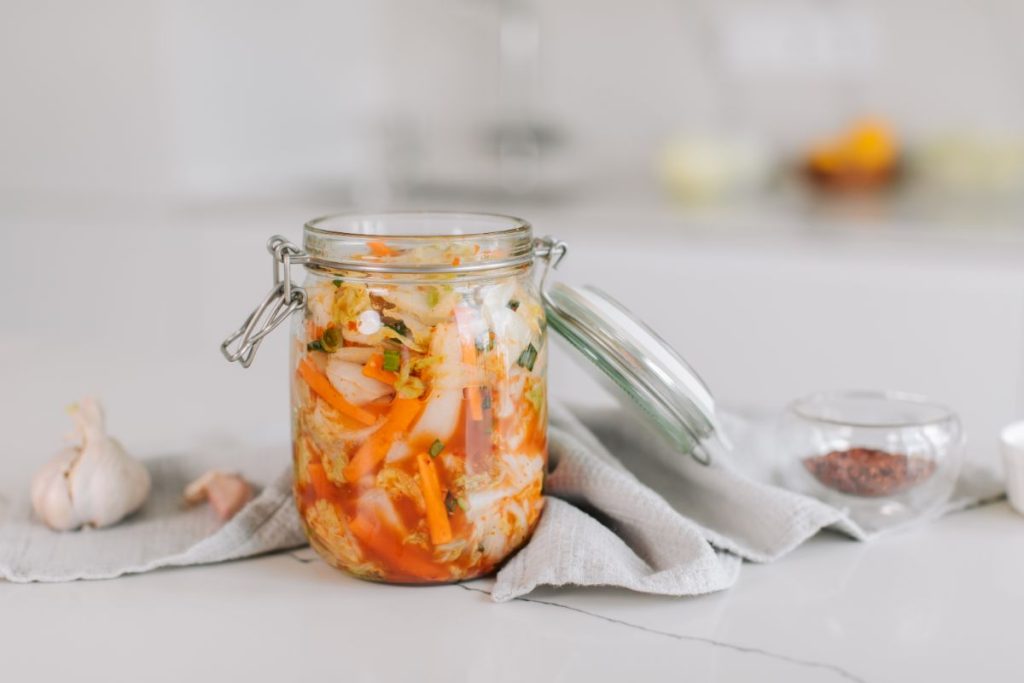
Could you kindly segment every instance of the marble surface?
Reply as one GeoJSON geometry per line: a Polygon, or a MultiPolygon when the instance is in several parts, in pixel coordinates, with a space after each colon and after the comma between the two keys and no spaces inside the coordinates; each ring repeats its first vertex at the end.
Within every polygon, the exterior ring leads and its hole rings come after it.
{"type": "MultiPolygon", "coordinates": [[[[657,680],[909,681],[1021,680],[1015,606],[1024,603],[1024,519],[999,502],[951,516],[927,527],[862,544],[826,532],[772,566],[746,565],[734,590],[695,599],[666,599],[611,590],[547,589],[503,606],[488,600],[488,580],[431,589],[361,583],[325,566],[307,550],[214,566],[166,571],[111,581],[52,585],[0,585],[0,677],[4,680],[278,680],[316,677],[362,681],[487,680],[622,681],[627,675],[657,680]]],[[[889,383],[939,396],[953,394],[972,431],[972,458],[993,458],[994,428],[1018,414],[1024,326],[1024,275],[1018,272],[1020,246],[963,241],[922,247],[902,238],[814,240],[691,233],[659,217],[647,237],[623,243],[615,230],[598,231],[585,217],[551,213],[546,219],[578,244],[563,277],[590,282],[627,262],[644,264],[609,282],[615,294],[646,316],[700,369],[720,398],[732,403],[773,404],[809,389],[889,383]],[[799,345],[822,323],[807,316],[839,305],[846,334],[828,347],[799,345]],[[942,316],[967,321],[926,335],[918,329],[942,316]]],[[[261,242],[273,231],[297,236],[298,218],[317,213],[309,209],[236,215],[182,214],[131,220],[35,214],[2,217],[14,258],[0,274],[0,284],[18,302],[0,322],[0,432],[5,435],[0,481],[17,486],[56,446],[68,426],[61,407],[86,392],[106,399],[112,431],[140,456],[179,451],[196,442],[265,443],[285,440],[287,407],[283,333],[268,340],[249,372],[223,363],[215,346],[266,289],[269,272],[261,242]]],[[[552,394],[564,400],[601,401],[584,375],[562,355],[552,373],[552,394]]]]}
{"type": "Polygon", "coordinates": [[[308,550],[216,566],[168,571],[111,581],[52,585],[0,585],[0,636],[5,680],[109,681],[141,676],[147,681],[218,680],[311,680],[403,681],[414,680],[563,681],[680,680],[725,681],[1020,681],[1016,604],[1023,600],[1024,520],[1000,503],[950,517],[925,530],[863,544],[824,534],[776,565],[745,567],[739,584],[728,592],[692,599],[671,599],[592,589],[545,590],[505,605],[489,602],[487,581],[435,588],[394,587],[360,582],[324,565],[308,550]]]}

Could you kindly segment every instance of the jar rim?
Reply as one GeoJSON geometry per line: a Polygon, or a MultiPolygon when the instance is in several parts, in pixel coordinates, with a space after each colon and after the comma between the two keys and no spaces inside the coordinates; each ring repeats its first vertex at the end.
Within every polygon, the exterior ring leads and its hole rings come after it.
{"type": "Polygon", "coordinates": [[[441,210],[406,210],[398,211],[329,214],[309,220],[304,225],[304,249],[308,256],[307,265],[317,268],[350,270],[367,273],[400,274],[450,274],[471,273],[525,265],[532,262],[534,255],[534,242],[531,223],[517,217],[496,213],[441,210]],[[438,258],[411,263],[386,257],[367,256],[367,250],[379,241],[385,242],[389,248],[416,250],[434,245],[444,249],[462,249],[466,257],[454,260],[438,258]]]}
{"type": "Polygon", "coordinates": [[[816,423],[850,427],[891,429],[939,424],[957,419],[957,413],[943,404],[937,403],[922,395],[899,391],[848,390],[844,391],[821,391],[797,399],[789,404],[788,411],[802,419],[816,423]],[[876,402],[878,406],[885,406],[893,410],[894,417],[870,419],[837,415],[841,411],[840,404],[847,403],[847,407],[857,402],[876,402]],[[894,408],[901,407],[923,411],[919,416],[911,417],[907,412],[899,413],[894,408]]]}
{"type": "Polygon", "coordinates": [[[487,212],[444,210],[403,210],[399,211],[367,212],[342,212],[323,215],[307,221],[304,225],[304,230],[318,234],[358,238],[385,237],[406,240],[433,240],[447,238],[513,236],[532,233],[532,226],[526,220],[506,214],[487,212]],[[487,221],[506,221],[509,227],[485,230],[424,233],[380,232],[328,229],[322,225],[330,221],[373,221],[422,219],[439,218],[452,221],[463,219],[487,221]]]}

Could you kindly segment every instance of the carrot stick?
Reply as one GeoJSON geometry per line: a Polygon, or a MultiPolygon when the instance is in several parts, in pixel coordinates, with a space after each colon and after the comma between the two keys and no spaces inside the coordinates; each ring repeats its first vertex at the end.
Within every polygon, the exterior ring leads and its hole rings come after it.
{"type": "Polygon", "coordinates": [[[306,323],[307,341],[312,341],[320,338],[323,333],[323,328],[315,324],[313,320],[307,320],[306,323]]]}
{"type": "MultiPolygon", "coordinates": [[[[458,306],[455,310],[456,322],[459,332],[463,363],[471,367],[475,367],[477,363],[477,353],[476,344],[472,334],[473,312],[465,306],[458,306]]],[[[475,421],[483,420],[482,398],[480,388],[476,386],[467,386],[465,393],[471,418],[475,421]]]]}
{"type": "Polygon", "coordinates": [[[381,427],[367,438],[343,470],[346,481],[353,482],[372,471],[385,457],[393,442],[399,435],[407,430],[420,411],[422,404],[419,400],[396,397],[392,403],[390,411],[381,427]]]}
{"type": "Polygon", "coordinates": [[[391,371],[383,370],[383,354],[374,354],[366,363],[363,368],[362,372],[365,376],[393,386],[397,381],[398,375],[391,371]]]}
{"type": "Polygon", "coordinates": [[[481,388],[477,386],[467,386],[465,389],[465,395],[471,419],[478,422],[483,420],[483,411],[481,395],[481,388]]]}
{"type": "Polygon", "coordinates": [[[376,256],[386,257],[387,256],[394,256],[396,252],[382,241],[369,241],[367,246],[372,254],[376,256]]]}
{"type": "Polygon", "coordinates": [[[426,507],[426,513],[428,528],[432,543],[436,545],[452,541],[452,531],[445,507],[436,466],[428,454],[422,452],[417,454],[417,463],[420,475],[420,484],[423,494],[426,507]]]}
{"type": "Polygon", "coordinates": [[[391,569],[411,579],[440,581],[450,579],[450,575],[444,568],[416,555],[412,549],[403,545],[389,534],[384,532],[361,516],[357,516],[349,521],[349,529],[368,553],[386,562],[391,569]]]}
{"type": "Polygon", "coordinates": [[[326,475],[325,470],[322,464],[318,462],[309,462],[307,471],[315,492],[318,498],[325,499],[331,497],[333,487],[326,475]]]}
{"type": "Polygon", "coordinates": [[[365,425],[371,425],[376,421],[376,417],[370,412],[347,401],[330,383],[329,379],[317,369],[315,365],[307,358],[303,358],[298,367],[298,372],[309,386],[311,390],[337,410],[342,413],[365,425]]]}

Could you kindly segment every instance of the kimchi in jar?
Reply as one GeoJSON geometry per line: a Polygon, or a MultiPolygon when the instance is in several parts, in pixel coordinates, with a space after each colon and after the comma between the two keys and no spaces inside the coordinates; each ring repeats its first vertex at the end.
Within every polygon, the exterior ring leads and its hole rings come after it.
{"type": "Polygon", "coordinates": [[[330,564],[363,578],[400,583],[439,583],[466,579],[489,573],[528,539],[540,516],[547,455],[546,336],[545,315],[533,277],[534,241],[529,224],[514,218],[480,214],[406,213],[322,218],[306,224],[302,258],[307,270],[304,309],[294,316],[290,362],[295,500],[311,544],[330,564]]]}

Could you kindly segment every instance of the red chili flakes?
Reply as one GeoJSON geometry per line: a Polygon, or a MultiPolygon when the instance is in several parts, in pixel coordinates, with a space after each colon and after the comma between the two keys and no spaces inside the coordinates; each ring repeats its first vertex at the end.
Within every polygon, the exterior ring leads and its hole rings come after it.
{"type": "Polygon", "coordinates": [[[457,256],[452,259],[452,265],[455,266],[459,266],[461,263],[461,258],[457,256]]]}
{"type": "Polygon", "coordinates": [[[803,460],[804,467],[823,485],[846,494],[867,497],[877,497],[893,495],[902,492],[927,479],[935,471],[935,463],[924,458],[892,453],[875,449],[857,447],[842,451],[834,451],[824,455],[808,457],[803,460]]]}

